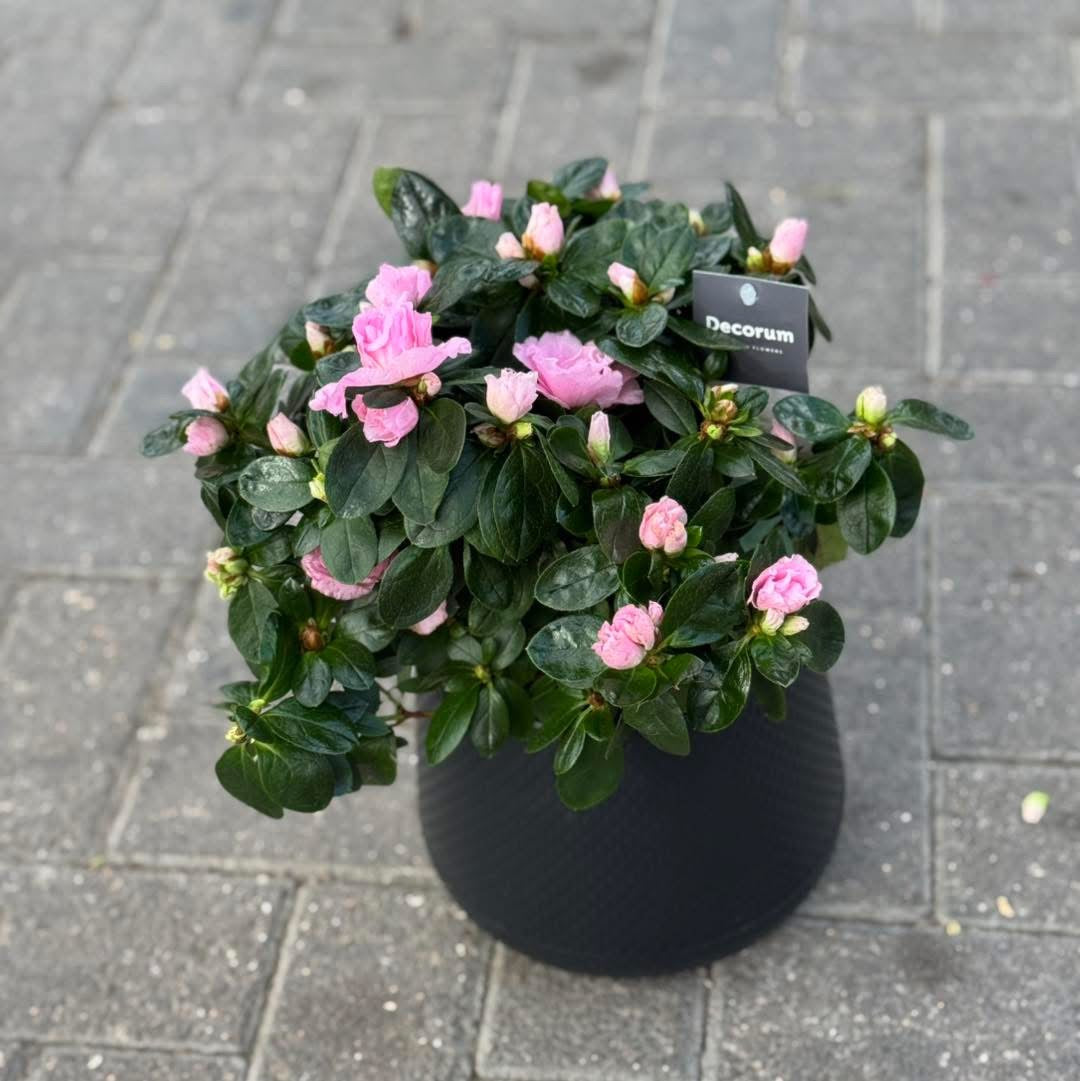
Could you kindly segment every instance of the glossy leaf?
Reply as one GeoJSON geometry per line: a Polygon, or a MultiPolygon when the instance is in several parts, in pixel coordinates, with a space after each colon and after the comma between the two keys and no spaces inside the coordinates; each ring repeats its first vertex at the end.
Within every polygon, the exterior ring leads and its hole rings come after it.
{"type": "Polygon", "coordinates": [[[571,686],[589,686],[605,667],[591,647],[596,641],[602,621],[596,616],[579,614],[560,618],[546,625],[537,632],[527,646],[528,656],[537,668],[554,679],[571,686]]]}
{"type": "Polygon", "coordinates": [[[377,563],[378,539],[370,517],[335,518],[321,529],[320,535],[321,555],[331,575],[339,581],[352,584],[361,582],[372,570],[377,563]]]}
{"type": "Polygon", "coordinates": [[[330,456],[325,473],[325,485],[328,502],[336,515],[342,518],[353,518],[369,515],[378,510],[389,500],[400,481],[407,463],[407,448],[403,443],[389,449],[385,445],[366,441],[361,426],[353,424],[337,442],[330,456]]]}
{"type": "Polygon", "coordinates": [[[599,546],[588,546],[570,551],[549,564],[540,575],[535,585],[535,595],[538,602],[557,611],[578,611],[591,607],[613,593],[619,586],[618,569],[599,546]]]}
{"type": "Polygon", "coordinates": [[[850,428],[853,422],[836,407],[826,400],[809,395],[792,395],[779,400],[773,407],[773,413],[777,420],[795,435],[812,442],[824,441],[841,436],[850,428]]]}
{"type": "Polygon", "coordinates": [[[238,487],[241,497],[254,506],[267,511],[292,511],[304,506],[313,499],[308,485],[315,475],[315,469],[308,460],[279,456],[264,456],[250,463],[239,478],[238,487]]]}
{"type": "Polygon", "coordinates": [[[878,548],[889,536],[894,526],[897,508],[896,499],[889,477],[881,465],[872,461],[854,488],[840,500],[837,506],[837,519],[842,535],[853,550],[861,554],[867,554],[878,548]]]}
{"type": "Polygon", "coordinates": [[[433,715],[426,736],[425,745],[428,762],[433,765],[443,761],[460,744],[468,730],[478,702],[481,685],[475,684],[463,691],[445,696],[433,715]]]}
{"type": "Polygon", "coordinates": [[[861,437],[848,437],[821,454],[814,457],[801,469],[799,474],[808,494],[818,502],[831,503],[841,498],[856,485],[872,460],[872,452],[869,443],[861,437]]]}
{"type": "Polygon", "coordinates": [[[970,425],[962,419],[931,404],[917,399],[905,399],[900,401],[889,411],[886,419],[889,424],[924,430],[943,435],[955,440],[971,440],[975,435],[970,425]]]}
{"type": "Polygon", "coordinates": [[[665,694],[653,700],[628,707],[622,712],[623,720],[657,748],[670,754],[684,756],[690,753],[689,733],[684,715],[671,694],[665,694]]]}
{"type": "Polygon", "coordinates": [[[818,672],[824,672],[831,668],[840,657],[845,643],[845,631],[842,619],[833,607],[825,601],[815,600],[798,613],[810,622],[806,630],[800,633],[797,637],[810,651],[810,657],[806,662],[807,666],[818,672]]]}
{"type": "Polygon", "coordinates": [[[453,579],[453,562],[448,548],[423,548],[413,545],[408,547],[396,557],[383,577],[378,590],[378,610],[380,618],[389,626],[399,629],[409,628],[432,613],[448,595],[453,579]]]}

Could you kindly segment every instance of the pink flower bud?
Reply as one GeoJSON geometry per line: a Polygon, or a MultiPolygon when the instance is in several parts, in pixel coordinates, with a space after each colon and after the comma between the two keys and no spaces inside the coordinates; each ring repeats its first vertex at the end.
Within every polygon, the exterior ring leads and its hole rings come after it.
{"type": "Polygon", "coordinates": [[[809,225],[804,219],[786,218],[778,224],[769,243],[769,254],[774,263],[789,266],[797,263],[802,254],[809,225]]]}
{"type": "Polygon", "coordinates": [[[610,622],[605,621],[599,630],[597,640],[591,648],[610,669],[626,669],[634,667],[641,663],[657,642],[657,631],[663,616],[663,610],[657,602],[649,602],[647,607],[629,604],[618,609],[610,622]]]}
{"type": "Polygon", "coordinates": [[[437,396],[442,386],[441,378],[434,372],[428,372],[421,376],[417,384],[416,390],[421,397],[426,400],[437,396]]]}
{"type": "Polygon", "coordinates": [[[494,416],[505,424],[512,424],[530,411],[538,395],[538,375],[534,372],[519,372],[505,367],[498,375],[489,374],[485,376],[487,408],[494,416]]]}
{"type": "Polygon", "coordinates": [[[185,434],[185,444],[183,448],[187,453],[201,457],[216,453],[225,447],[229,441],[228,431],[220,421],[212,417],[198,416],[188,425],[185,434]]]}
{"type": "Polygon", "coordinates": [[[432,613],[409,628],[413,632],[422,636],[428,636],[445,623],[448,619],[447,604],[444,600],[432,613]]]}
{"type": "Polygon", "coordinates": [[[617,200],[622,196],[615,171],[608,165],[599,184],[587,194],[589,199],[617,200]]]}
{"type": "Polygon", "coordinates": [[[789,450],[773,450],[774,455],[779,461],[789,464],[794,463],[797,457],[796,438],[788,429],[777,420],[773,418],[771,430],[772,435],[792,445],[789,450]]]}
{"type": "Polygon", "coordinates": [[[266,430],[272,448],[279,454],[292,457],[304,454],[311,449],[311,445],[304,431],[283,413],[278,413],[268,422],[266,430]]]}
{"type": "Polygon", "coordinates": [[[462,213],[467,216],[477,217],[495,221],[499,221],[501,215],[503,196],[502,187],[497,183],[492,183],[482,180],[472,182],[469,201],[462,207],[462,213]]]}
{"type": "Polygon", "coordinates": [[[591,415],[587,440],[587,449],[592,460],[598,464],[605,464],[611,459],[611,438],[609,417],[604,411],[597,411],[591,415]]]}
{"type": "Polygon", "coordinates": [[[218,587],[219,594],[224,600],[234,595],[245,581],[248,565],[231,547],[222,547],[207,553],[204,576],[218,587]]]}
{"type": "Polygon", "coordinates": [[[511,232],[505,232],[500,235],[495,246],[496,253],[502,260],[525,259],[525,251],[517,237],[511,232]]]}
{"type": "Polygon", "coordinates": [[[226,388],[210,374],[206,367],[200,367],[181,389],[182,394],[187,398],[193,408],[218,412],[223,412],[229,407],[230,401],[226,388]]]}
{"type": "Polygon", "coordinates": [[[729,552],[717,555],[713,558],[713,562],[718,563],[725,563],[736,562],[739,558],[739,554],[736,552],[729,552]]]}
{"type": "Polygon", "coordinates": [[[332,339],[323,326],[313,321],[305,321],[305,337],[313,356],[317,359],[327,355],[332,350],[332,339]]]}
{"type": "Polygon", "coordinates": [[[760,610],[774,610],[784,615],[797,612],[819,596],[822,589],[816,569],[802,555],[784,556],[761,572],[753,582],[750,597],[750,604],[760,610]]]}
{"type": "Polygon", "coordinates": [[[533,205],[528,224],[522,239],[522,244],[527,255],[531,258],[542,259],[547,255],[556,253],[562,248],[564,237],[564,226],[558,208],[552,204],[541,202],[533,205]]]}
{"type": "Polygon", "coordinates": [[[780,629],[781,633],[786,636],[792,636],[803,632],[809,627],[810,623],[807,618],[799,615],[790,615],[784,620],[780,629]]]}
{"type": "Polygon", "coordinates": [[[676,501],[665,495],[659,501],[649,504],[645,509],[639,531],[640,542],[649,550],[662,551],[669,555],[681,553],[687,545],[687,536],[686,525],[688,518],[686,510],[676,501]]]}
{"type": "Polygon", "coordinates": [[[780,628],[784,621],[784,615],[780,611],[773,609],[764,611],[759,624],[761,628],[766,634],[771,635],[775,634],[780,628]]]}
{"type": "Polygon", "coordinates": [[[648,289],[635,270],[619,262],[612,262],[607,269],[607,277],[615,287],[619,289],[625,299],[632,304],[643,304],[648,298],[648,289]]]}
{"type": "Polygon", "coordinates": [[[881,386],[868,386],[862,390],[857,399],[855,409],[856,417],[867,424],[876,426],[882,423],[886,416],[888,408],[887,396],[881,386]]]}

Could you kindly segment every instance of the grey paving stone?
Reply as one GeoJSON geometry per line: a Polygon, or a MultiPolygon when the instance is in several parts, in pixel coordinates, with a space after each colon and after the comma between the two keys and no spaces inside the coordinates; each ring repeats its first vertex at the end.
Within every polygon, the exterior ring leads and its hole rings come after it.
{"type": "Polygon", "coordinates": [[[450,124],[460,124],[460,109],[469,106],[495,107],[502,99],[510,72],[511,50],[494,47],[490,37],[471,35],[460,28],[455,36],[438,38],[421,37],[385,42],[376,50],[358,52],[356,43],[287,41],[269,44],[261,53],[242,93],[246,104],[266,108],[302,106],[312,110],[331,110],[353,114],[372,108],[385,108],[392,111],[429,109],[451,115],[450,124]]]}
{"type": "Polygon", "coordinates": [[[945,280],[942,343],[942,367],[945,372],[1007,372],[1025,370],[1075,375],[1077,367],[1073,351],[1077,309],[1080,304],[1080,283],[1070,278],[1025,278],[988,276],[987,281],[976,283],[945,280]]]}
{"type": "Polygon", "coordinates": [[[931,393],[935,403],[962,416],[974,427],[975,441],[957,443],[940,437],[922,437],[920,451],[926,471],[940,480],[963,482],[978,481],[1021,484],[1075,484],[1080,478],[1080,449],[1072,438],[1071,427],[1080,405],[1080,389],[1034,386],[984,386],[944,381],[934,384],[931,393]]]}
{"type": "MultiPolygon", "coordinates": [[[[327,810],[314,815],[290,814],[275,822],[236,802],[221,788],[213,772],[215,761],[226,748],[224,714],[191,697],[170,707],[172,723],[148,728],[141,748],[137,795],[116,848],[120,857],[151,863],[197,862],[205,857],[258,868],[274,862],[285,872],[331,865],[378,879],[428,879],[432,874],[420,831],[416,790],[417,742],[413,733],[405,733],[411,746],[399,750],[399,777],[391,787],[372,787],[334,801],[327,810]]],[[[200,687],[203,701],[215,695],[215,687],[200,687]]]]}
{"type": "Polygon", "coordinates": [[[661,93],[665,105],[673,110],[695,111],[699,103],[722,100],[774,100],[778,86],[780,50],[779,39],[784,6],[776,0],[738,0],[721,5],[680,3],[675,5],[664,63],[661,93]]]}
{"type": "Polygon", "coordinates": [[[944,754],[1080,759],[1080,682],[1069,637],[1061,632],[1080,614],[1080,596],[1074,569],[1080,554],[1075,538],[1076,500],[1053,496],[1002,496],[951,500],[939,508],[938,646],[936,660],[941,714],[935,727],[935,747],[944,754]]]}
{"type": "Polygon", "coordinates": [[[469,1081],[489,944],[439,891],[340,885],[314,889],[302,899],[298,928],[271,1034],[262,1075],[270,1081],[324,1081],[398,1078],[402,1081],[469,1081]]]}
{"type": "MultiPolygon", "coordinates": [[[[782,215],[785,201],[794,193],[804,200],[808,209],[826,201],[841,202],[871,192],[878,201],[904,192],[911,196],[921,191],[925,169],[925,127],[917,118],[864,111],[847,115],[824,115],[805,110],[796,117],[710,115],[707,109],[660,112],[647,171],[659,194],[699,205],[722,198],[724,178],[732,180],[749,200],[758,226],[766,230],[782,215]]],[[[812,253],[817,233],[811,236],[807,249],[812,253]]]]}
{"type": "Polygon", "coordinates": [[[3,104],[5,143],[5,156],[0,168],[0,174],[6,186],[15,179],[50,180],[62,177],[73,164],[100,105],[90,97],[77,100],[63,100],[56,104],[33,102],[3,104]]]}
{"type": "Polygon", "coordinates": [[[1021,1076],[1060,1081],[1073,1078],[1080,1064],[1080,1047],[1075,1024],[1075,969],[1080,956],[1080,941],[1052,936],[1007,935],[973,931],[951,938],[938,929],[836,926],[794,920],[774,935],[715,967],[709,1039],[703,1074],[705,1081],[795,1078],[940,1078],[944,1081],[1013,1081],[1021,1076]]]}
{"type": "Polygon", "coordinates": [[[168,459],[116,461],[54,458],[5,458],[8,512],[0,521],[0,546],[8,555],[8,569],[14,572],[29,570],[82,574],[139,570],[188,573],[201,566],[203,552],[218,533],[199,503],[198,488],[191,475],[192,458],[180,452],[168,459]]]}
{"type": "Polygon", "coordinates": [[[180,267],[155,328],[150,348],[177,348],[189,354],[247,356],[262,348],[306,298],[305,287],[329,207],[329,198],[322,193],[253,192],[229,190],[221,193],[214,201],[180,267]]]}
{"type": "Polygon", "coordinates": [[[983,765],[942,768],[940,776],[941,791],[938,904],[943,915],[962,921],[972,918],[1004,926],[1077,931],[1080,927],[1080,872],[1075,857],[1075,832],[1080,819],[1080,803],[1076,771],[1050,767],[1002,767],[983,765]],[[1044,791],[1050,798],[1049,808],[1039,824],[1026,824],[1021,817],[1021,802],[1032,791],[1044,791]]]}
{"type": "Polygon", "coordinates": [[[2,1042],[0,1046],[0,1081],[13,1081],[21,1071],[22,1059],[18,1045],[12,1043],[2,1042]]]}
{"type": "Polygon", "coordinates": [[[1046,32],[1056,28],[1065,31],[1074,32],[1080,29],[1080,11],[1071,0],[942,0],[942,17],[945,28],[962,32],[974,29],[984,29],[996,31],[1012,31],[1022,34],[1046,32]]]}
{"type": "Polygon", "coordinates": [[[700,971],[646,980],[619,981],[570,973],[538,963],[498,945],[489,988],[484,1027],[477,1052],[477,1071],[484,1081],[511,1081],[523,1078],[554,1078],[576,1081],[617,1081],[631,1077],[689,1081],[697,1076],[697,1061],[702,1040],[701,1023],[705,992],[704,974],[700,971]]]}
{"type": "Polygon", "coordinates": [[[645,42],[618,40],[537,46],[531,53],[530,77],[509,158],[509,170],[502,182],[516,189],[533,177],[548,178],[558,164],[593,155],[607,157],[624,176],[632,151],[645,63],[645,42]]]}
{"type": "Polygon", "coordinates": [[[0,872],[0,909],[5,927],[19,928],[2,945],[6,981],[0,982],[0,1036],[79,1042],[182,1044],[194,1050],[240,1051],[251,1039],[272,965],[289,892],[279,883],[213,876],[106,871],[96,872],[42,867],[10,868],[0,872]]]}
{"type": "Polygon", "coordinates": [[[1038,116],[1019,118],[980,118],[976,124],[961,118],[946,120],[944,147],[945,266],[947,274],[1055,274],[1080,271],[1080,225],[1071,152],[1072,131],[1069,120],[1038,116]]]}
{"type": "Polygon", "coordinates": [[[481,34],[495,29],[507,37],[520,36],[540,40],[554,39],[579,40],[603,36],[621,38],[646,36],[652,27],[656,5],[655,0],[621,0],[617,3],[608,2],[581,4],[574,0],[521,0],[513,4],[490,4],[480,0],[461,0],[456,4],[424,3],[416,21],[422,32],[433,36],[466,26],[471,33],[481,34]]]}
{"type": "Polygon", "coordinates": [[[7,752],[0,760],[0,852],[41,858],[51,853],[88,856],[101,848],[117,776],[142,708],[169,622],[182,597],[180,586],[145,583],[103,584],[44,582],[26,586],[18,592],[7,630],[0,680],[3,695],[7,752]]]}
{"type": "Polygon", "coordinates": [[[118,81],[114,92],[119,98],[140,104],[227,98],[235,91],[274,11],[274,4],[268,0],[169,0],[157,13],[153,24],[140,41],[138,49],[118,81]]]}
{"type": "Polygon", "coordinates": [[[244,1060],[234,1056],[217,1056],[149,1051],[119,1051],[111,1048],[100,1050],[89,1047],[78,1050],[43,1049],[24,1081],[97,1081],[102,1078],[112,1081],[243,1081],[245,1074],[244,1060]]]}
{"type": "Polygon", "coordinates": [[[422,0],[372,0],[362,4],[347,0],[283,0],[275,21],[275,32],[293,38],[337,42],[355,38],[357,45],[382,43],[411,36],[419,29],[424,7],[422,0]]]}
{"type": "Polygon", "coordinates": [[[103,398],[129,348],[129,337],[138,329],[155,278],[150,273],[113,268],[90,267],[31,272],[20,281],[4,338],[2,361],[7,375],[0,390],[0,406],[6,418],[0,438],[0,450],[63,452],[74,448],[83,437],[82,428],[103,398]],[[26,363],[44,346],[48,349],[49,363],[44,365],[26,363]]]}
{"type": "Polygon", "coordinates": [[[1058,104],[1067,98],[1068,60],[1062,41],[1049,36],[1024,38],[1013,35],[978,35],[886,34],[872,32],[834,37],[816,35],[809,37],[803,63],[796,75],[796,100],[807,104],[840,102],[861,106],[911,106],[947,109],[991,102],[1014,107],[1017,103],[1058,104]]]}
{"type": "Polygon", "coordinates": [[[929,797],[925,774],[927,701],[925,663],[928,636],[922,621],[914,617],[866,617],[843,610],[848,640],[843,655],[830,674],[845,763],[846,785],[844,816],[836,850],[824,876],[802,908],[804,912],[837,915],[859,915],[874,919],[908,917],[924,911],[928,905],[929,797]]]}
{"type": "Polygon", "coordinates": [[[918,0],[877,0],[872,5],[859,0],[802,0],[796,6],[796,13],[801,25],[813,30],[847,31],[853,28],[873,27],[914,29],[916,22],[916,8],[918,0]]]}

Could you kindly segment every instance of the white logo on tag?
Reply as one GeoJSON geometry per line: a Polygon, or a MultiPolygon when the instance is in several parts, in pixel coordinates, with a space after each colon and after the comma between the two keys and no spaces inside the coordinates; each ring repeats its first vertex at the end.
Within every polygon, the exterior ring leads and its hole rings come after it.
{"type": "Polygon", "coordinates": [[[740,298],[745,306],[752,306],[758,301],[758,293],[753,284],[747,282],[740,287],[739,294],[740,298]]]}

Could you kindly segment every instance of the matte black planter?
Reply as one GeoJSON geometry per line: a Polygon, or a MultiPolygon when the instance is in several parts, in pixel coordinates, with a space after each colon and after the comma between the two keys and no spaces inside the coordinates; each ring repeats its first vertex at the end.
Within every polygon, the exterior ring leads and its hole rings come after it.
{"type": "Polygon", "coordinates": [[[434,865],[453,896],[480,926],[519,951],[566,968],[612,975],[641,975],[695,966],[738,949],[778,924],[806,896],[828,861],[838,832],[843,802],[843,770],[829,686],[824,678],[806,671],[788,693],[788,719],[772,723],[751,706],[729,730],[711,735],[695,734],[689,758],[670,757],[638,738],[627,739],[624,782],[613,798],[588,812],[574,813],[558,802],[551,771],[551,752],[527,756],[516,741],[486,761],[465,746],[440,765],[420,769],[420,808],[424,834],[434,865]]]}

